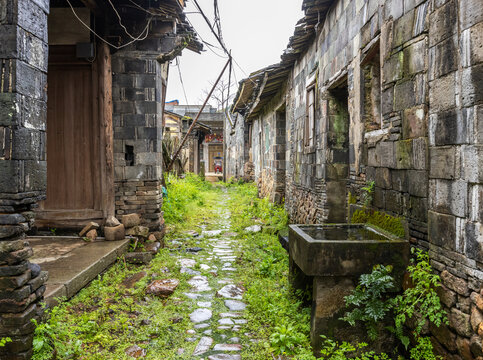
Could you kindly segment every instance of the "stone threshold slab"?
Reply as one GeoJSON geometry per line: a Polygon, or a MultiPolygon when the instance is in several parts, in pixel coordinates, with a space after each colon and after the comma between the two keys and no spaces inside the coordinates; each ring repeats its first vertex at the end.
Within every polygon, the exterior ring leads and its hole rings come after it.
{"type": "Polygon", "coordinates": [[[33,263],[39,263],[41,269],[49,272],[49,278],[46,284],[46,291],[44,295],[45,303],[50,307],[57,305],[58,301],[56,299],[60,297],[70,298],[87,285],[101,273],[114,263],[117,258],[128,252],[130,239],[126,239],[119,241],[106,241],[101,238],[93,242],[87,242],[77,237],[66,237],[44,236],[38,237],[27,238],[34,251],[34,256],[29,260],[33,263]]]}

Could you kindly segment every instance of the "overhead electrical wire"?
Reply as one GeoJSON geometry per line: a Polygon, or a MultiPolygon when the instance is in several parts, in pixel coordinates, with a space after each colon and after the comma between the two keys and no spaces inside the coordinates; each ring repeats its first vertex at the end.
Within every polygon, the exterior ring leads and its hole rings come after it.
{"type": "Polygon", "coordinates": [[[177,66],[180,81],[184,95],[186,103],[186,104],[190,104],[189,103],[186,92],[183,80],[182,75],[180,68],[180,63],[178,58],[176,58],[176,68],[177,66]]]}
{"type": "MultiPolygon", "coordinates": [[[[114,48],[118,50],[127,46],[137,41],[141,41],[147,38],[147,37],[149,33],[149,26],[152,20],[152,18],[148,19],[146,26],[143,30],[138,37],[132,37],[134,38],[130,41],[122,45],[118,46],[108,41],[95,32],[95,31],[80,18],[74,9],[74,8],[69,0],[66,0],[70,7],[74,15],[81,24],[85,27],[94,35],[103,42],[114,48]]],[[[121,23],[119,25],[123,26],[121,23]]]]}

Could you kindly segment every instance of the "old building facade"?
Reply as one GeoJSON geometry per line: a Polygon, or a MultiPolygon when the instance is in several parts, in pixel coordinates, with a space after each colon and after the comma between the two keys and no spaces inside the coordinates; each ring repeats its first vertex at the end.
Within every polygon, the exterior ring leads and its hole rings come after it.
{"type": "MultiPolygon", "coordinates": [[[[253,163],[261,196],[269,196],[274,201],[284,200],[292,223],[349,222],[349,206],[363,203],[363,188],[374,181],[371,207],[406,221],[408,237],[413,245],[428,250],[433,268],[441,275],[443,286],[439,294],[449,315],[450,326],[432,330],[432,340],[437,351],[452,359],[472,359],[482,356],[482,318],[483,252],[482,169],[483,43],[483,3],[477,0],[331,1],[305,0],[302,5],[306,15],[298,24],[280,63],[254,73],[241,82],[232,110],[245,116],[244,127],[236,128],[227,143],[239,145],[237,153],[226,158],[231,162],[248,152],[253,163]],[[240,142],[246,127],[250,128],[250,142],[240,142]]],[[[230,163],[227,168],[238,166],[230,163]]]]}
{"type": "Polygon", "coordinates": [[[157,230],[163,225],[159,206],[162,198],[159,181],[161,174],[162,105],[165,97],[168,62],[187,47],[197,52],[201,49],[183,15],[183,0],[165,0],[152,8],[149,1],[138,1],[134,10],[128,1],[117,1],[112,7],[108,2],[48,0],[0,0],[0,31],[3,41],[0,47],[0,299],[0,338],[8,336],[13,340],[0,349],[0,358],[5,359],[30,359],[34,325],[30,319],[38,319],[42,311],[40,304],[44,291],[47,274],[27,260],[33,254],[25,235],[34,227],[78,228],[93,220],[102,224],[110,216],[136,212],[141,214],[144,225],[157,230]]]}

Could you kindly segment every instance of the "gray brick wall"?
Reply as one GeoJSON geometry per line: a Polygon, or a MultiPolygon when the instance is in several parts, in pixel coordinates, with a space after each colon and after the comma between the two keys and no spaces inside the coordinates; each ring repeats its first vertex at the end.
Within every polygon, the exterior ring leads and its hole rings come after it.
{"type": "Polygon", "coordinates": [[[162,201],[162,193],[158,187],[162,176],[162,120],[163,82],[167,82],[167,63],[162,64],[157,61],[156,56],[147,51],[138,50],[140,45],[136,47],[128,47],[115,53],[112,60],[113,79],[114,131],[114,148],[116,195],[116,214],[119,218],[122,214],[133,213],[139,213],[142,217],[144,224],[153,229],[159,228],[162,223],[160,208],[162,201]],[[143,187],[144,182],[148,183],[149,191],[156,192],[146,196],[143,189],[136,190],[137,185],[143,187]]]}
{"type": "Polygon", "coordinates": [[[13,0],[0,0],[0,35],[2,39],[0,51],[0,155],[0,337],[10,336],[13,340],[0,350],[0,359],[29,359],[32,353],[33,326],[30,320],[34,318],[39,319],[42,312],[40,304],[45,288],[44,283],[48,274],[34,270],[28,260],[33,251],[25,240],[25,232],[32,226],[34,216],[33,211],[38,201],[45,198],[46,186],[46,96],[48,49],[47,42],[47,16],[49,9],[49,1],[13,0]]]}

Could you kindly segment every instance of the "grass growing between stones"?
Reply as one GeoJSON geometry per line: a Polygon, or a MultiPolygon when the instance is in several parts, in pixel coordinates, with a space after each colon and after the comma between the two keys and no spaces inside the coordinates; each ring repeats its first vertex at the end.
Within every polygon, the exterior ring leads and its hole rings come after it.
{"type": "Polygon", "coordinates": [[[277,359],[298,359],[303,360],[314,359],[309,339],[310,325],[310,308],[304,307],[298,297],[294,296],[288,282],[288,254],[279,243],[274,231],[286,228],[288,220],[283,208],[269,203],[267,199],[257,199],[257,188],[251,184],[243,184],[231,188],[229,205],[232,215],[232,229],[239,231],[239,239],[241,247],[238,259],[239,267],[239,276],[246,289],[245,300],[248,306],[249,320],[243,331],[253,335],[258,341],[246,343],[242,355],[242,359],[277,359]],[[264,231],[256,234],[244,233],[243,229],[254,224],[263,224],[264,231]]]}
{"type": "MultiPolygon", "coordinates": [[[[200,225],[210,228],[216,220],[216,202],[221,190],[216,188],[194,176],[189,176],[183,180],[168,178],[168,197],[165,202],[164,210],[169,231],[166,237],[167,247],[160,250],[148,266],[140,266],[127,264],[121,259],[113,266],[70,300],[62,303],[48,312],[48,320],[38,325],[34,340],[34,360],[53,359],[134,359],[125,352],[130,346],[137,345],[140,353],[145,353],[144,359],[190,359],[196,343],[186,341],[187,332],[192,326],[189,317],[191,301],[182,294],[190,289],[189,280],[191,275],[180,273],[181,268],[175,257],[186,248],[205,245],[205,239],[197,239],[185,233],[186,229],[199,229],[200,225]],[[173,296],[165,299],[144,294],[148,283],[155,279],[174,279],[179,279],[180,283],[173,296]],[[135,283],[132,288],[124,286],[123,282],[129,277],[144,272],[145,276],[135,283]]],[[[183,257],[191,257],[188,253],[183,257]]]]}
{"type": "Polygon", "coordinates": [[[183,179],[167,178],[167,196],[163,207],[168,231],[165,238],[166,248],[160,250],[148,266],[127,265],[122,259],[72,299],[64,302],[50,311],[48,320],[38,326],[34,342],[35,350],[34,360],[45,359],[133,359],[125,352],[134,348],[143,359],[207,359],[209,355],[218,353],[212,348],[201,356],[192,356],[193,352],[201,337],[208,336],[213,339],[213,345],[238,342],[242,347],[241,359],[314,359],[309,342],[310,313],[291,292],[288,282],[288,255],[278,242],[274,231],[286,227],[287,217],[283,209],[257,197],[256,187],[248,184],[229,186],[228,191],[205,182],[194,176],[183,179]],[[246,290],[243,299],[248,308],[242,316],[248,321],[236,332],[220,327],[220,314],[228,311],[223,299],[214,294],[224,285],[223,281],[245,286],[246,290]],[[145,294],[146,287],[153,279],[179,279],[180,285],[168,299],[145,294]],[[182,270],[179,259],[194,260],[195,264],[190,269],[207,279],[212,291],[207,293],[196,293],[188,282],[194,275],[182,270]],[[237,260],[231,263],[235,271],[224,271],[226,260],[214,253],[214,243],[232,242],[237,260]],[[189,318],[194,309],[202,307],[199,302],[207,303],[214,316],[206,321],[207,328],[197,329],[189,318]],[[264,226],[263,232],[255,233],[244,232],[245,228],[256,224],[264,226]],[[130,284],[125,280],[138,275],[138,280],[130,284]],[[199,252],[186,251],[194,247],[202,248],[199,252]],[[209,230],[217,230],[219,234],[209,234],[209,230]],[[205,335],[207,329],[212,331],[205,335]]]}

